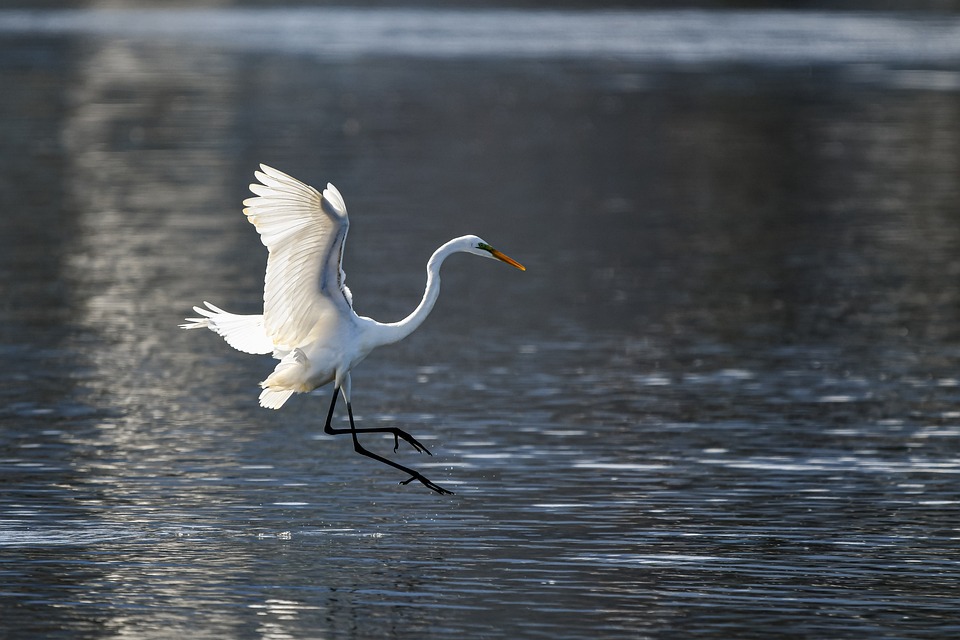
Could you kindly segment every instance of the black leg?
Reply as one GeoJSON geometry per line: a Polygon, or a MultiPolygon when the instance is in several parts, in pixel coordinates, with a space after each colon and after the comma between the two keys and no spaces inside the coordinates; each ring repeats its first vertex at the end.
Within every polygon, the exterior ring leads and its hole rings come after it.
{"type": "Polygon", "coordinates": [[[418,450],[429,453],[423,445],[401,430],[394,428],[381,428],[355,429],[351,402],[347,403],[348,415],[351,429],[334,429],[331,424],[336,402],[340,391],[338,387],[334,392],[324,429],[325,433],[333,435],[350,433],[352,437],[355,451],[360,454],[373,459],[409,474],[412,476],[399,484],[407,484],[416,479],[428,488],[442,495],[447,494],[451,495],[454,493],[434,483],[418,472],[374,453],[364,448],[358,440],[357,433],[391,433],[395,436],[395,452],[398,444],[396,438],[402,437],[418,450]]]}
{"type": "MultiPolygon", "coordinates": [[[[340,389],[336,388],[334,392],[324,429],[325,433],[332,435],[338,435],[350,433],[389,433],[393,435],[395,439],[395,444],[394,451],[398,451],[399,441],[400,437],[407,442],[418,452],[432,454],[425,446],[408,433],[398,428],[393,427],[371,428],[366,428],[356,429],[354,426],[352,416],[350,421],[351,429],[339,429],[332,427],[332,418],[340,389]]],[[[350,407],[348,402],[348,412],[350,407]]]]}
{"type": "Polygon", "coordinates": [[[414,470],[371,452],[363,447],[358,440],[357,433],[364,431],[353,428],[354,423],[351,403],[347,403],[348,414],[351,426],[350,432],[353,439],[355,451],[360,454],[386,464],[411,475],[411,477],[399,484],[407,484],[414,480],[417,480],[430,489],[442,495],[445,494],[452,495],[453,492],[443,488],[433,482],[418,472],[414,470]]]}

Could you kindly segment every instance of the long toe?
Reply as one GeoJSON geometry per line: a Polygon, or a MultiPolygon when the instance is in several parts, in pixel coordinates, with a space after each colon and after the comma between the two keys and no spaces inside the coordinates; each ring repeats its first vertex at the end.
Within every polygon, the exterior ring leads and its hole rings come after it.
{"type": "Polygon", "coordinates": [[[424,445],[411,435],[403,430],[398,429],[394,432],[395,438],[395,446],[394,450],[396,453],[398,446],[398,442],[397,437],[402,438],[412,446],[417,452],[424,453],[432,456],[432,454],[424,445]]]}
{"type": "Polygon", "coordinates": [[[424,486],[441,495],[453,495],[455,493],[436,484],[420,474],[414,474],[409,478],[399,483],[399,484],[404,485],[408,484],[414,480],[421,482],[424,486]]]}

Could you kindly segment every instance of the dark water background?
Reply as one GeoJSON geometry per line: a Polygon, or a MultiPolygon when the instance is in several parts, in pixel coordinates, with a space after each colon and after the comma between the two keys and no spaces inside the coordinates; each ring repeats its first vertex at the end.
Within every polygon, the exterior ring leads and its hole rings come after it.
{"type": "MultiPolygon", "coordinates": [[[[15,638],[537,638],[950,638],[960,636],[960,37],[960,19],[906,15],[641,12],[566,14],[517,13],[223,12],[202,14],[0,14],[0,212],[0,636],[15,638]],[[345,195],[353,223],[344,263],[359,313],[398,320],[419,301],[428,254],[451,236],[475,232],[528,266],[526,274],[463,255],[444,267],[444,291],[430,320],[405,342],[372,355],[353,375],[359,425],[407,428],[433,450],[432,459],[403,448],[394,456],[457,494],[436,496],[320,432],[330,390],[295,398],[279,413],[257,408],[257,386],[274,362],[232,351],[213,334],[176,329],[192,305],[206,299],[236,312],[257,313],[265,251],[239,209],[256,164],[264,161],[316,185],[332,180],[345,195]]],[[[367,444],[393,457],[390,438],[367,444]]]]}

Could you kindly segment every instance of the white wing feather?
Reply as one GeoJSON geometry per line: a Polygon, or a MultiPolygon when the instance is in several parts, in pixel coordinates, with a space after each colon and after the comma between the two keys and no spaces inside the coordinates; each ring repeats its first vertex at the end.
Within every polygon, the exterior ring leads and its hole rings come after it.
{"type": "Polygon", "coordinates": [[[281,172],[261,164],[262,171],[254,174],[261,184],[250,184],[250,190],[257,196],[244,201],[244,213],[257,230],[269,252],[264,287],[264,329],[277,349],[290,350],[307,344],[317,338],[317,334],[334,316],[350,312],[351,302],[340,263],[343,245],[349,225],[343,198],[332,184],[328,184],[323,193],[281,172]]]}

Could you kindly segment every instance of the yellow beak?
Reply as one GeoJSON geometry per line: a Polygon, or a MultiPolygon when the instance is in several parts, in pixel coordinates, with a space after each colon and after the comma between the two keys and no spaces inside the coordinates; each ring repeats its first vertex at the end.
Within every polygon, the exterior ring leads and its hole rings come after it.
{"type": "Polygon", "coordinates": [[[513,259],[499,251],[491,248],[489,251],[493,257],[506,263],[522,271],[526,271],[525,267],[513,259]]]}

